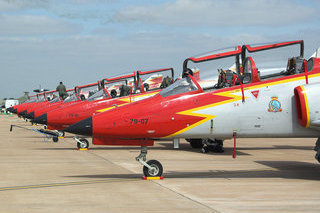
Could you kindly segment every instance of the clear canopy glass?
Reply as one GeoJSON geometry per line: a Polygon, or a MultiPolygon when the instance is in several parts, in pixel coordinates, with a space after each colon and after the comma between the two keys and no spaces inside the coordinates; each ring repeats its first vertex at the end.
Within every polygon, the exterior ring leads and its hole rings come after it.
{"type": "Polygon", "coordinates": [[[103,99],[109,98],[108,97],[107,93],[103,90],[101,90],[92,95],[86,100],[89,101],[93,101],[103,99]]]}
{"type": "Polygon", "coordinates": [[[73,94],[69,96],[62,102],[66,103],[75,101],[79,100],[78,96],[75,94],[73,94]]]}
{"type": "Polygon", "coordinates": [[[190,77],[186,77],[178,80],[168,87],[164,89],[160,92],[160,94],[162,97],[166,97],[170,96],[184,93],[198,90],[198,88],[191,79],[190,77]]]}

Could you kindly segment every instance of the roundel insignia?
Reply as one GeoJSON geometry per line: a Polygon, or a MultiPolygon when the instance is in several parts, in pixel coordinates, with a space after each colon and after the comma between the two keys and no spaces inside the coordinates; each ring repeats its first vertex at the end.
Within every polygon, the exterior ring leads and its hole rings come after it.
{"type": "Polygon", "coordinates": [[[271,101],[269,102],[269,106],[268,111],[271,112],[280,112],[282,111],[281,107],[281,103],[279,102],[278,97],[271,97],[271,101]]]}

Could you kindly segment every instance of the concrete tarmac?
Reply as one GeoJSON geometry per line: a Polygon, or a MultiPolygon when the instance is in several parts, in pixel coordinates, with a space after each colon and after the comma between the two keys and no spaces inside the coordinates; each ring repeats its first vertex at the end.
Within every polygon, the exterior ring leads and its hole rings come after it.
{"type": "Polygon", "coordinates": [[[172,142],[159,142],[153,147],[149,149],[147,158],[159,160],[163,164],[164,170],[164,180],[142,180],[142,166],[134,160],[139,153],[139,148],[129,147],[92,146],[89,151],[76,151],[76,144],[72,138],[61,139],[57,144],[46,140],[36,132],[15,128],[9,133],[10,124],[21,125],[32,129],[31,125],[14,116],[0,115],[0,212],[152,212],[320,212],[320,165],[314,158],[315,153],[313,149],[316,139],[238,139],[238,146],[237,159],[232,159],[233,141],[225,141],[225,152],[220,154],[214,153],[201,154],[199,150],[190,148],[189,144],[183,141],[179,150],[173,150],[172,142]]]}

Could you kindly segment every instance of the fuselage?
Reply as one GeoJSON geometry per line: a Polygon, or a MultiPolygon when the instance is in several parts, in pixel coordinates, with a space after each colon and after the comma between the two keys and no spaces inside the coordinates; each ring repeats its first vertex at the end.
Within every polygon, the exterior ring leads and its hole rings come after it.
{"type": "Polygon", "coordinates": [[[91,116],[99,113],[107,111],[114,108],[132,103],[136,101],[144,99],[152,96],[158,93],[161,90],[155,90],[153,91],[147,92],[116,98],[112,98],[90,101],[85,101],[60,109],[52,110],[47,113],[47,124],[50,129],[63,130],[73,124],[91,116]]]}
{"type": "MultiPolygon", "coordinates": [[[[305,73],[301,73],[243,85],[244,98],[242,94],[241,86],[236,86],[208,91],[197,91],[164,97],[159,94],[151,98],[105,112],[92,117],[92,130],[93,138],[145,139],[182,138],[218,138],[220,139],[231,138],[235,132],[238,137],[319,137],[319,131],[311,128],[305,128],[298,124],[294,96],[294,91],[295,87],[306,84],[306,78],[305,73]]],[[[308,72],[308,84],[320,83],[320,70],[318,65],[312,71],[308,72]]]]}

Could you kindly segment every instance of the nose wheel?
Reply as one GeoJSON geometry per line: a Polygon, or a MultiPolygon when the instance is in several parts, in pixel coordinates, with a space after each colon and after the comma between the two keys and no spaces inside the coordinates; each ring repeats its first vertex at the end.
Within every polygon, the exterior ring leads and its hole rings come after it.
{"type": "Polygon", "coordinates": [[[159,161],[155,160],[150,160],[146,162],[147,148],[146,146],[141,146],[141,148],[139,156],[136,157],[136,159],[139,163],[143,165],[143,173],[145,177],[158,177],[162,176],[163,172],[163,168],[161,163],[159,161]]]}
{"type": "Polygon", "coordinates": [[[163,172],[163,168],[160,162],[156,160],[150,160],[146,162],[151,168],[144,166],[143,168],[143,172],[146,178],[147,177],[159,177],[161,176],[163,172]]]}
{"type": "Polygon", "coordinates": [[[74,138],[77,143],[77,148],[82,149],[87,149],[89,147],[89,143],[88,140],[87,140],[84,138],[78,138],[76,137],[74,138]]]}

